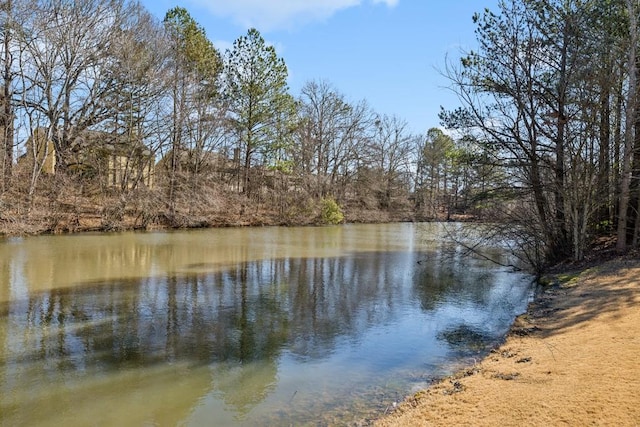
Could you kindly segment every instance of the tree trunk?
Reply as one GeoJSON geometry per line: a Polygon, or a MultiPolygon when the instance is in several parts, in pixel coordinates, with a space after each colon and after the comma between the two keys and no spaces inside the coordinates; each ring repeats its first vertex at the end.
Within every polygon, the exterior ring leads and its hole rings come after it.
{"type": "Polygon", "coordinates": [[[556,225],[554,231],[556,235],[554,243],[555,249],[561,255],[570,253],[569,249],[568,234],[566,227],[565,216],[565,202],[564,198],[565,186],[565,131],[567,120],[565,113],[566,95],[568,83],[567,80],[567,46],[569,42],[570,23],[565,21],[563,33],[563,39],[561,48],[560,71],[558,88],[557,111],[557,121],[556,126],[557,132],[555,144],[555,153],[556,157],[555,166],[555,183],[554,188],[555,210],[555,219],[556,225]]]}
{"type": "Polygon", "coordinates": [[[4,6],[7,19],[5,23],[3,45],[4,53],[2,59],[4,63],[2,81],[3,86],[2,97],[2,106],[0,110],[0,135],[3,152],[3,161],[2,192],[6,191],[10,186],[13,166],[14,148],[14,143],[13,139],[14,133],[14,119],[12,99],[12,56],[10,52],[11,44],[11,36],[12,32],[10,18],[12,14],[12,0],[7,0],[4,6]]]}
{"type": "Polygon", "coordinates": [[[621,183],[621,148],[623,145],[623,134],[622,130],[623,122],[623,103],[624,105],[623,84],[624,67],[621,63],[618,67],[618,74],[615,96],[615,111],[614,115],[615,119],[614,130],[612,156],[613,154],[612,164],[614,167],[612,171],[612,180],[611,184],[612,194],[612,210],[610,218],[612,226],[617,223],[619,216],[619,203],[621,183]]]}
{"type": "MultiPolygon", "coordinates": [[[[631,162],[631,178],[629,192],[629,201],[627,211],[627,235],[626,240],[635,246],[637,241],[636,232],[638,228],[637,224],[640,218],[637,208],[640,200],[640,183],[637,181],[640,180],[640,150],[634,148],[640,147],[640,118],[638,108],[635,109],[636,118],[634,124],[634,146],[631,162]]],[[[638,70],[638,64],[636,64],[636,70],[638,70]]],[[[636,90],[636,95],[638,94],[638,90],[636,90]]],[[[637,78],[635,83],[638,83],[637,78]]]]}
{"type": "Polygon", "coordinates": [[[610,181],[611,177],[610,158],[610,139],[611,133],[610,129],[611,123],[610,90],[609,85],[605,82],[601,87],[600,104],[600,123],[599,146],[599,153],[598,162],[599,168],[597,193],[601,202],[596,220],[600,223],[610,219],[611,194],[610,181]]]}
{"type": "Polygon", "coordinates": [[[635,140],[633,123],[635,122],[636,112],[637,70],[636,58],[637,54],[637,42],[638,36],[636,10],[636,0],[627,0],[627,5],[629,13],[629,26],[630,42],[628,64],[628,89],[626,111],[624,146],[622,164],[623,162],[622,171],[619,206],[619,215],[617,229],[617,237],[616,250],[621,252],[627,249],[627,210],[630,198],[631,170],[631,163],[634,147],[635,140]]]}

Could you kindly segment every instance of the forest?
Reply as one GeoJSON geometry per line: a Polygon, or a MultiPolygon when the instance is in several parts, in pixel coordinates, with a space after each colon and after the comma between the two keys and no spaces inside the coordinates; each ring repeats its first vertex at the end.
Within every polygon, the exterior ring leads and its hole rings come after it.
{"type": "Polygon", "coordinates": [[[595,242],[606,240],[622,253],[640,245],[640,120],[638,104],[638,2],[634,0],[503,0],[497,10],[486,9],[467,19],[476,27],[477,48],[449,61],[445,72],[460,101],[460,109],[440,111],[442,127],[429,129],[425,134],[412,134],[403,118],[376,113],[365,100],[353,101],[326,80],[308,81],[297,95],[289,90],[286,62],[255,28],[237,38],[230,49],[221,52],[186,8],[174,7],[159,21],[137,2],[122,0],[6,0],[0,4],[0,232],[7,235],[82,231],[276,224],[291,225],[375,221],[476,220],[487,224],[483,238],[511,244],[522,259],[539,271],[562,260],[583,260],[595,242]]]}

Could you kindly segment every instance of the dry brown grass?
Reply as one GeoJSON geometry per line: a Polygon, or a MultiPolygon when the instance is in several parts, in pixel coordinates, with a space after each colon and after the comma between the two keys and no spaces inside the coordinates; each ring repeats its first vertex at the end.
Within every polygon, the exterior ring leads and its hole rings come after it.
{"type": "Polygon", "coordinates": [[[640,369],[637,364],[640,353],[640,336],[637,329],[640,324],[640,259],[610,261],[558,286],[550,288],[531,307],[529,313],[520,317],[505,344],[476,366],[411,397],[396,412],[376,422],[378,426],[522,426],[640,426],[640,369]]]}

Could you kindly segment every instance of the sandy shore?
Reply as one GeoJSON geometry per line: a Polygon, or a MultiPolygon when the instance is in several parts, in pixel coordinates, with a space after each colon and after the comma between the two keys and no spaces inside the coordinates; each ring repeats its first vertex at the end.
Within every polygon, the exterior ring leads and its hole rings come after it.
{"type": "Polygon", "coordinates": [[[640,426],[640,260],[615,260],[590,269],[560,284],[549,286],[530,308],[529,312],[517,319],[512,332],[503,345],[478,364],[459,373],[408,399],[392,414],[376,422],[379,426],[640,426]]]}

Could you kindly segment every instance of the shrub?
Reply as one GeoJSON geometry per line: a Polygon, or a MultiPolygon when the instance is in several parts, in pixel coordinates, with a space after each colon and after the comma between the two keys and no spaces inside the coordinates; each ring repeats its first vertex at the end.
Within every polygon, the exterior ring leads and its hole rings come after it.
{"type": "Polygon", "coordinates": [[[339,205],[333,198],[322,199],[321,206],[321,219],[322,223],[327,224],[338,224],[344,221],[344,216],[339,205]]]}

